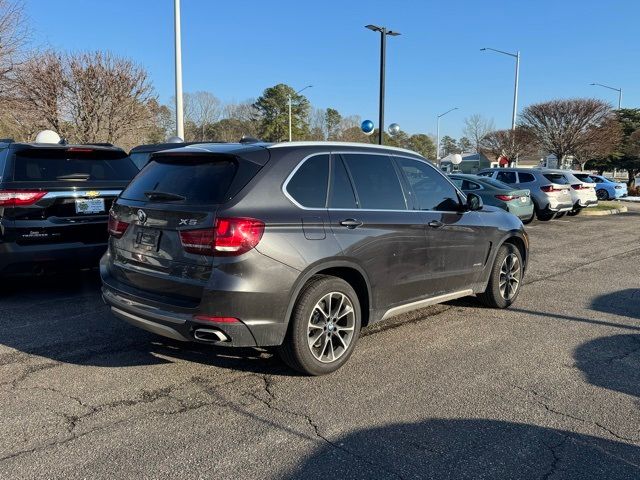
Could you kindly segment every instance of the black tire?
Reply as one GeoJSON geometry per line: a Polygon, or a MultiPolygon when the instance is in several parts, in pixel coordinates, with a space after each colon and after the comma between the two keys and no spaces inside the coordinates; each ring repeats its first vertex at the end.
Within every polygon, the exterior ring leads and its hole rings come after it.
{"type": "MultiPolygon", "coordinates": [[[[487,287],[485,291],[478,295],[479,300],[485,305],[492,308],[507,308],[516,300],[519,294],[522,281],[523,269],[522,258],[519,249],[514,245],[506,243],[502,245],[499,249],[492,269],[487,287]],[[504,279],[502,272],[507,257],[515,258],[513,256],[517,259],[518,272],[516,273],[517,284],[512,283],[510,279],[506,279],[509,285],[516,285],[515,290],[511,296],[504,294],[500,284],[502,278],[504,279]]],[[[510,271],[512,269],[506,268],[510,271]]]]}
{"type": "Polygon", "coordinates": [[[567,213],[568,216],[576,216],[580,214],[582,210],[582,207],[578,206],[577,205],[574,209],[568,212],[567,213]]]}
{"type": "MultiPolygon", "coordinates": [[[[297,299],[290,320],[287,335],[284,342],[278,349],[280,356],[285,363],[292,368],[307,375],[324,375],[335,371],[347,362],[352,353],[359,336],[361,324],[361,308],[356,292],[347,282],[339,278],[331,276],[318,275],[311,278],[302,290],[297,299]],[[346,324],[338,326],[341,319],[329,321],[329,318],[325,318],[319,313],[327,309],[330,318],[334,316],[332,304],[335,295],[338,300],[337,294],[343,295],[351,303],[353,314],[347,314],[342,317],[353,324],[352,334],[350,338],[348,332],[343,337],[339,330],[343,329],[343,333],[351,331],[346,324]],[[332,354],[338,351],[340,356],[332,360],[322,361],[315,356],[318,352],[322,359],[327,347],[327,357],[329,357],[329,347],[332,354]],[[318,341],[312,346],[309,341],[311,329],[319,329],[318,341]],[[341,346],[335,336],[340,336],[343,346],[348,338],[346,348],[341,346]],[[318,320],[317,325],[324,325],[324,331],[317,327],[314,318],[318,320]],[[329,310],[325,300],[329,295],[329,310]],[[316,307],[322,302],[323,310],[316,307]],[[320,353],[313,348],[323,349],[320,353]]],[[[337,308],[339,310],[343,306],[342,302],[337,308]]],[[[341,312],[336,311],[336,315],[341,312]]]]}
{"type": "Polygon", "coordinates": [[[558,212],[555,216],[556,219],[562,218],[567,213],[565,212],[558,212]]]}
{"type": "Polygon", "coordinates": [[[604,189],[600,189],[596,190],[597,199],[600,200],[609,200],[609,196],[608,192],[604,189]]]}
{"type": "Polygon", "coordinates": [[[526,225],[531,223],[535,218],[535,212],[536,211],[532,212],[531,216],[527,219],[522,220],[522,223],[526,225]]]}
{"type": "Polygon", "coordinates": [[[536,208],[535,212],[536,218],[541,221],[549,221],[554,217],[554,213],[551,213],[547,211],[542,211],[536,208]]]}

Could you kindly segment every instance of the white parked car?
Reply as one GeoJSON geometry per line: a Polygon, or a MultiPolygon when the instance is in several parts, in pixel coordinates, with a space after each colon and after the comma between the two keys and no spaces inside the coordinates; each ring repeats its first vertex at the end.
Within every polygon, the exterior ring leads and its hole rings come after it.
{"type": "Polygon", "coordinates": [[[598,200],[595,187],[595,182],[590,182],[582,180],[576,177],[573,172],[567,170],[549,169],[545,169],[542,174],[552,182],[571,186],[570,191],[574,208],[566,214],[571,215],[578,215],[583,208],[594,206],[598,204],[598,200]]]}

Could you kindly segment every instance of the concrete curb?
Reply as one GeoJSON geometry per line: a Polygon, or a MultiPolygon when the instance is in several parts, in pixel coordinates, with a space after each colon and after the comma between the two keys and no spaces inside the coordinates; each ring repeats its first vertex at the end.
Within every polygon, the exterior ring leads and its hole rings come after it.
{"type": "Polygon", "coordinates": [[[628,208],[625,206],[621,206],[615,209],[605,210],[597,210],[583,209],[580,213],[581,216],[598,216],[611,215],[623,213],[627,212],[628,208]]]}

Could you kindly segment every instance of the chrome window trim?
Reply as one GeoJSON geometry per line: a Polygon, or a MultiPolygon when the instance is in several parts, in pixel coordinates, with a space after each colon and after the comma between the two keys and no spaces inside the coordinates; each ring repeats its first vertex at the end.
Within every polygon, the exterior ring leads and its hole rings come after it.
{"type": "MultiPolygon", "coordinates": [[[[295,200],[288,192],[286,188],[291,179],[302,165],[310,158],[320,155],[362,154],[367,155],[375,154],[382,155],[386,155],[381,152],[351,151],[326,151],[322,152],[315,152],[303,158],[296,166],[286,178],[283,183],[281,189],[286,198],[299,208],[306,211],[352,211],[375,212],[430,213],[437,213],[441,214],[448,213],[464,214],[468,211],[449,211],[405,209],[401,210],[387,209],[371,209],[357,208],[353,209],[343,208],[317,208],[305,207],[295,200]]],[[[453,184],[447,177],[427,161],[417,158],[403,155],[385,154],[393,158],[405,158],[423,163],[436,171],[466,200],[466,195],[453,184]]],[[[338,142],[339,145],[344,146],[343,143],[338,142]]],[[[293,143],[304,143],[302,142],[290,142],[293,143]]],[[[386,149],[392,147],[382,147],[386,149]]],[[[283,145],[288,145],[288,142],[283,145]]],[[[399,150],[406,151],[404,149],[399,150]]]]}
{"type": "Polygon", "coordinates": [[[101,190],[96,188],[91,190],[60,191],[52,191],[47,193],[43,198],[58,198],[62,197],[81,198],[83,197],[88,198],[99,198],[109,196],[113,196],[117,197],[123,190],[101,190]],[[99,192],[99,196],[90,195],[89,196],[89,192],[99,192]]]}

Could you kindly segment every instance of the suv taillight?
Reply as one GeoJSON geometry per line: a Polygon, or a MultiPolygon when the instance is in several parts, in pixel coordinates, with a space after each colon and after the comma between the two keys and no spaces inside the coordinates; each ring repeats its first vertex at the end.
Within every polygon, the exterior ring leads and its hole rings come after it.
{"type": "Polygon", "coordinates": [[[5,207],[15,207],[32,205],[45,196],[49,192],[43,191],[21,190],[5,190],[0,192],[0,206],[5,207]]]}
{"type": "Polygon", "coordinates": [[[552,192],[559,192],[563,190],[561,189],[556,188],[552,185],[548,185],[540,187],[542,191],[547,193],[552,192]]]}
{"type": "Polygon", "coordinates": [[[210,256],[216,255],[221,256],[235,256],[240,255],[254,248],[260,241],[264,232],[265,225],[262,221],[250,218],[218,218],[214,228],[208,229],[184,230],[179,232],[184,251],[191,253],[210,256]]]}
{"type": "Polygon", "coordinates": [[[501,200],[504,201],[510,201],[519,198],[518,196],[510,195],[495,195],[496,198],[501,200]]]}
{"type": "Polygon", "coordinates": [[[129,223],[121,221],[117,218],[113,212],[110,212],[109,216],[108,225],[108,233],[112,236],[116,238],[121,238],[124,234],[129,226],[129,223]]]}
{"type": "Polygon", "coordinates": [[[575,190],[586,190],[591,188],[583,184],[572,184],[571,187],[575,190]]]}

